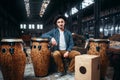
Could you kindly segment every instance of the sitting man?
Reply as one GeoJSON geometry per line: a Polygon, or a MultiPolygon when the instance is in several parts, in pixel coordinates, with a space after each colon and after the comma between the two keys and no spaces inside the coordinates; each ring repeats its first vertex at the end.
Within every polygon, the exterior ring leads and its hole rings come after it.
{"type": "Polygon", "coordinates": [[[75,56],[80,55],[80,52],[73,50],[72,49],[74,45],[72,35],[70,31],[65,28],[66,18],[64,16],[58,15],[56,18],[55,16],[54,23],[56,27],[50,31],[42,35],[42,37],[46,37],[49,38],[51,43],[53,47],[53,54],[52,54],[54,59],[57,66],[58,72],[58,76],[62,76],[66,74],[65,73],[63,61],[62,59],[64,58],[68,58],[72,60],[69,61],[71,61],[68,67],[68,69],[67,73],[70,74],[74,73],[75,63],[75,56]]]}

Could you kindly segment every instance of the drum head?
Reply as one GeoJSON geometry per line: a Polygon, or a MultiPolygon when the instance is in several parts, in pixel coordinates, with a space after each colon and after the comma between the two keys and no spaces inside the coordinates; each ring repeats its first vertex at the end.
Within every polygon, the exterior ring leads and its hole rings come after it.
{"type": "Polygon", "coordinates": [[[109,42],[111,40],[107,39],[95,39],[91,38],[90,40],[89,38],[89,41],[98,42],[109,42]]]}
{"type": "Polygon", "coordinates": [[[23,42],[23,40],[21,39],[2,39],[1,42],[23,42]]]}
{"type": "Polygon", "coordinates": [[[35,38],[31,38],[32,41],[41,42],[49,42],[48,38],[39,38],[33,37],[35,38]]]}

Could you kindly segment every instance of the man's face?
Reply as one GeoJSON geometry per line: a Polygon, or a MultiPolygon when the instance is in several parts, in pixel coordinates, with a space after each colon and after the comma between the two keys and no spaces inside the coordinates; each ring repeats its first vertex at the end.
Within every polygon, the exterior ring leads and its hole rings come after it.
{"type": "Polygon", "coordinates": [[[56,23],[58,27],[62,30],[64,30],[65,23],[64,19],[60,18],[59,18],[56,23]]]}

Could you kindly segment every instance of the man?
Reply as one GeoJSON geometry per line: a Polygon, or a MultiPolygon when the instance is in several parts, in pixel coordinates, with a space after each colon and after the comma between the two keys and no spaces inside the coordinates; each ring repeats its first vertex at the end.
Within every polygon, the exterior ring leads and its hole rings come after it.
{"type": "Polygon", "coordinates": [[[73,50],[72,49],[74,45],[72,35],[70,31],[69,31],[65,28],[66,18],[64,16],[58,15],[56,18],[55,16],[54,23],[56,27],[50,31],[42,35],[42,37],[47,37],[49,38],[51,43],[53,47],[53,57],[57,66],[58,70],[58,76],[62,76],[66,74],[65,73],[63,61],[62,59],[64,58],[68,58],[72,60],[71,61],[68,67],[68,73],[71,74],[74,72],[75,64],[75,56],[80,55],[80,52],[73,50]]]}

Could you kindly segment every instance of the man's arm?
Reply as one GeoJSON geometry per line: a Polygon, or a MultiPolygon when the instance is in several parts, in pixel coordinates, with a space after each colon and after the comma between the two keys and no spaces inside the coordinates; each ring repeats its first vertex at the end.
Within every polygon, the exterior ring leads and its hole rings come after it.
{"type": "Polygon", "coordinates": [[[53,46],[57,45],[57,43],[53,35],[54,35],[54,29],[52,29],[52,30],[44,34],[43,33],[41,37],[44,38],[48,38],[50,42],[53,46]]]}
{"type": "Polygon", "coordinates": [[[48,38],[50,42],[51,38],[52,40],[54,29],[52,29],[52,30],[48,32],[41,35],[42,38],[48,38]]]}

